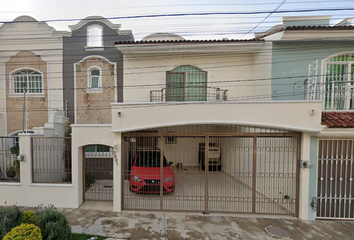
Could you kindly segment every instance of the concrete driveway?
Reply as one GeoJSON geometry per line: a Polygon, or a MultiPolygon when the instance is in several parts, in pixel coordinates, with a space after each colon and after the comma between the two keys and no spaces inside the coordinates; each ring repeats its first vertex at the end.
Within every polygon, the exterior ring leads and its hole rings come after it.
{"type": "Polygon", "coordinates": [[[275,239],[294,239],[298,240],[303,239],[331,239],[346,240],[353,239],[354,231],[354,221],[304,221],[294,218],[265,217],[259,218],[254,216],[228,215],[212,215],[173,213],[125,212],[120,213],[109,211],[104,211],[88,209],[58,209],[66,215],[73,232],[101,235],[110,237],[114,239],[167,239],[171,240],[186,239],[258,239],[262,240],[275,239]],[[281,235],[275,235],[274,232],[281,235]]]}

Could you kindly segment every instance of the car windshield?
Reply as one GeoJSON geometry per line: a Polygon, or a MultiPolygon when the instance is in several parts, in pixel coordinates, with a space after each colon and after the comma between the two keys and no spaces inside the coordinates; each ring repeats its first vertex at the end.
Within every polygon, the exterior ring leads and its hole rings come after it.
{"type": "MultiPolygon", "coordinates": [[[[161,156],[160,152],[154,151],[147,151],[145,152],[138,152],[136,161],[135,162],[135,166],[142,167],[160,167],[160,162],[161,156]]],[[[163,163],[163,167],[165,167],[169,166],[165,157],[164,155],[163,163]]]]}

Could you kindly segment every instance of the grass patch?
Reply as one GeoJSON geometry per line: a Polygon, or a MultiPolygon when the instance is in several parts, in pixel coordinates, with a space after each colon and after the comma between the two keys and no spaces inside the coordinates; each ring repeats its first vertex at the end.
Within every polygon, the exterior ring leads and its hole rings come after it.
{"type": "Polygon", "coordinates": [[[72,240],[87,240],[91,238],[92,237],[98,237],[98,240],[102,240],[107,239],[107,237],[92,235],[84,234],[80,234],[72,233],[72,240]]]}

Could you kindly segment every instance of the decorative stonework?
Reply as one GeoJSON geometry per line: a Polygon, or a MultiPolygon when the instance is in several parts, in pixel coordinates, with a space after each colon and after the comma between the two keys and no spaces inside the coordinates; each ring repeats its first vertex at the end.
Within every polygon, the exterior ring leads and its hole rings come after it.
{"type": "Polygon", "coordinates": [[[104,124],[111,123],[111,116],[110,103],[114,102],[115,86],[115,64],[108,62],[106,59],[98,57],[90,57],[85,59],[81,62],[75,65],[76,80],[76,124],[104,124]],[[88,88],[88,69],[93,66],[95,66],[101,69],[101,91],[86,91],[88,88]]]}
{"type": "Polygon", "coordinates": [[[44,91],[43,96],[39,97],[28,97],[28,102],[27,129],[31,129],[34,127],[44,126],[44,125],[48,120],[48,107],[47,84],[47,62],[43,61],[41,56],[36,55],[32,52],[28,51],[23,51],[12,57],[6,64],[6,95],[7,117],[7,129],[9,134],[23,129],[23,95],[13,96],[10,92],[10,88],[12,83],[10,77],[10,73],[18,69],[23,69],[27,68],[34,69],[38,71],[43,73],[43,87],[44,91]]]}

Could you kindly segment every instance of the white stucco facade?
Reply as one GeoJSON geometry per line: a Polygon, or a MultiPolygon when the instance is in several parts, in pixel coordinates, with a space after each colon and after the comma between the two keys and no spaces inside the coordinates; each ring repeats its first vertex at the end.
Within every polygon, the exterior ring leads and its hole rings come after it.
{"type": "Polygon", "coordinates": [[[160,90],[166,87],[166,72],[170,71],[179,66],[186,65],[191,65],[207,72],[207,86],[228,90],[228,100],[246,100],[256,98],[264,100],[270,100],[271,74],[271,45],[263,42],[229,43],[206,43],[196,45],[195,43],[163,44],[145,44],[141,46],[133,46],[118,45],[117,48],[123,52],[124,58],[124,93],[123,91],[124,102],[146,102],[150,101],[150,90],[160,90]]]}

